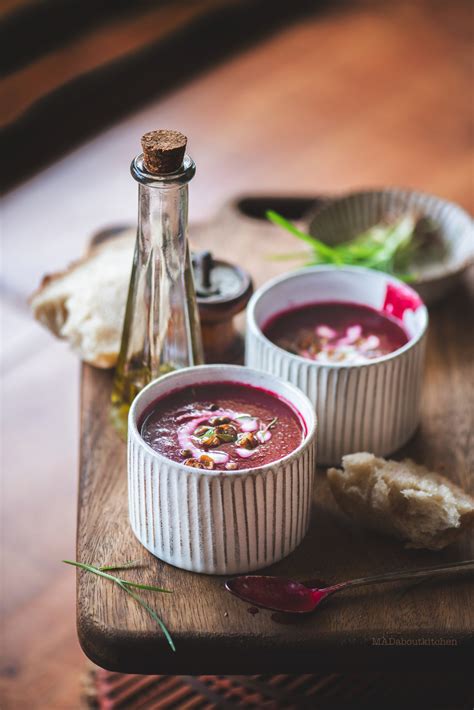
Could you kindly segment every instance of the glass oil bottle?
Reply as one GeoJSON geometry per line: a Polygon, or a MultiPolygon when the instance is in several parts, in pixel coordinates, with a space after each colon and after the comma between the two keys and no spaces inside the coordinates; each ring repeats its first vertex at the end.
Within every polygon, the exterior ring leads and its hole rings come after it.
{"type": "Polygon", "coordinates": [[[200,325],[196,301],[187,232],[188,210],[188,184],[195,173],[195,162],[185,152],[187,139],[180,132],[165,130],[146,133],[142,139],[143,152],[132,161],[131,174],[139,184],[138,228],[120,350],[112,392],[112,421],[121,434],[125,434],[129,407],[136,394],[150,381],[173,370],[203,363],[203,356],[200,325]]]}

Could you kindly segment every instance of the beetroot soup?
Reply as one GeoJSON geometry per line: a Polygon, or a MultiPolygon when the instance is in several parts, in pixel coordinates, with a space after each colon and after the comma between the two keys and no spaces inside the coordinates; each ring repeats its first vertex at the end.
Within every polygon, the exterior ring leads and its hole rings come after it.
{"type": "Polygon", "coordinates": [[[148,446],[167,458],[199,469],[234,470],[259,467],[278,460],[291,453],[301,444],[305,434],[303,423],[299,415],[289,404],[266,390],[246,385],[229,382],[196,385],[175,391],[155,401],[142,418],[138,429],[148,446]]]}
{"type": "Polygon", "coordinates": [[[408,337],[399,320],[381,313],[371,307],[354,303],[338,302],[321,302],[298,307],[282,312],[273,317],[265,324],[263,331],[266,337],[280,347],[294,354],[322,363],[358,364],[385,355],[398,349],[408,342],[408,337]]]}

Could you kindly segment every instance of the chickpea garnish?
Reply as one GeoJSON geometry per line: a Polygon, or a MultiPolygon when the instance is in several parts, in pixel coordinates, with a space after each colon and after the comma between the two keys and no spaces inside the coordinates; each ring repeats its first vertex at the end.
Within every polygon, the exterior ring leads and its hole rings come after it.
{"type": "Polygon", "coordinates": [[[236,439],[238,434],[237,430],[233,425],[229,424],[221,424],[216,429],[216,434],[219,439],[224,443],[229,442],[234,442],[236,439]]]}
{"type": "Polygon", "coordinates": [[[214,427],[215,426],[223,425],[225,424],[229,424],[231,420],[229,417],[225,416],[217,416],[209,419],[209,424],[214,427]]]}
{"type": "Polygon", "coordinates": [[[199,457],[199,462],[202,464],[203,468],[210,470],[214,469],[215,465],[214,460],[209,456],[204,454],[199,457]]]}
{"type": "Polygon", "coordinates": [[[200,437],[207,433],[209,431],[210,427],[209,425],[199,425],[194,431],[194,436],[200,437]]]}
{"type": "Polygon", "coordinates": [[[253,449],[257,447],[259,443],[255,436],[252,432],[245,432],[247,433],[242,433],[238,436],[237,440],[237,444],[242,447],[248,449],[253,449]]]}
{"type": "Polygon", "coordinates": [[[198,460],[195,458],[189,458],[184,461],[184,465],[199,469],[203,469],[205,468],[203,464],[198,460]]]}

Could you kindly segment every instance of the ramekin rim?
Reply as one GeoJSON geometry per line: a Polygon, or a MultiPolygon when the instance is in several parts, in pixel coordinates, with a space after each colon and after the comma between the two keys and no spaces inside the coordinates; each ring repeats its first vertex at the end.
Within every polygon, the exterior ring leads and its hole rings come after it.
{"type": "Polygon", "coordinates": [[[257,323],[255,316],[255,308],[260,298],[278,284],[291,278],[310,273],[330,271],[377,274],[375,270],[365,267],[345,265],[341,266],[329,265],[324,264],[300,268],[276,277],[268,281],[255,291],[247,306],[246,325],[254,334],[266,344],[276,349],[295,362],[304,363],[308,366],[345,370],[364,368],[392,360],[410,350],[425,337],[429,323],[428,309],[418,293],[408,285],[404,283],[392,275],[384,272],[379,272],[393,283],[408,289],[420,299],[420,305],[417,310],[422,309],[425,319],[419,333],[400,348],[379,357],[371,359],[367,362],[347,364],[339,363],[322,363],[291,353],[277,345],[267,338],[257,323]]]}
{"type": "MultiPolygon", "coordinates": [[[[241,365],[225,364],[209,364],[197,365],[173,371],[150,382],[136,395],[130,407],[128,418],[128,446],[133,435],[138,441],[139,445],[144,447],[146,451],[159,461],[176,466],[181,470],[215,478],[237,477],[266,473],[280,465],[290,463],[312,444],[316,435],[317,427],[317,416],[314,408],[306,394],[292,383],[282,380],[262,370],[241,365]],[[138,430],[136,411],[139,399],[149,390],[167,380],[172,379],[190,371],[203,372],[217,369],[218,368],[233,371],[250,372],[271,380],[275,380],[301,398],[306,401],[311,423],[302,413],[296,403],[294,407],[305,423],[307,431],[298,447],[285,456],[262,466],[228,471],[224,470],[211,470],[194,468],[168,458],[153,449],[143,438],[138,430]]],[[[277,397],[277,393],[270,390],[277,397]]]]}

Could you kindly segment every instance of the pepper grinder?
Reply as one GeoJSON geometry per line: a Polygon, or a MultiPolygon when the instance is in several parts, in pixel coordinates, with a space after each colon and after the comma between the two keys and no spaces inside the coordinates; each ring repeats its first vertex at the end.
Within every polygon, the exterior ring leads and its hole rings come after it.
{"type": "Polygon", "coordinates": [[[216,260],[208,250],[192,254],[192,259],[197,300],[200,318],[205,359],[206,363],[243,363],[244,347],[244,339],[235,327],[234,316],[244,310],[253,292],[253,284],[250,275],[241,267],[222,260],[216,260]]]}

